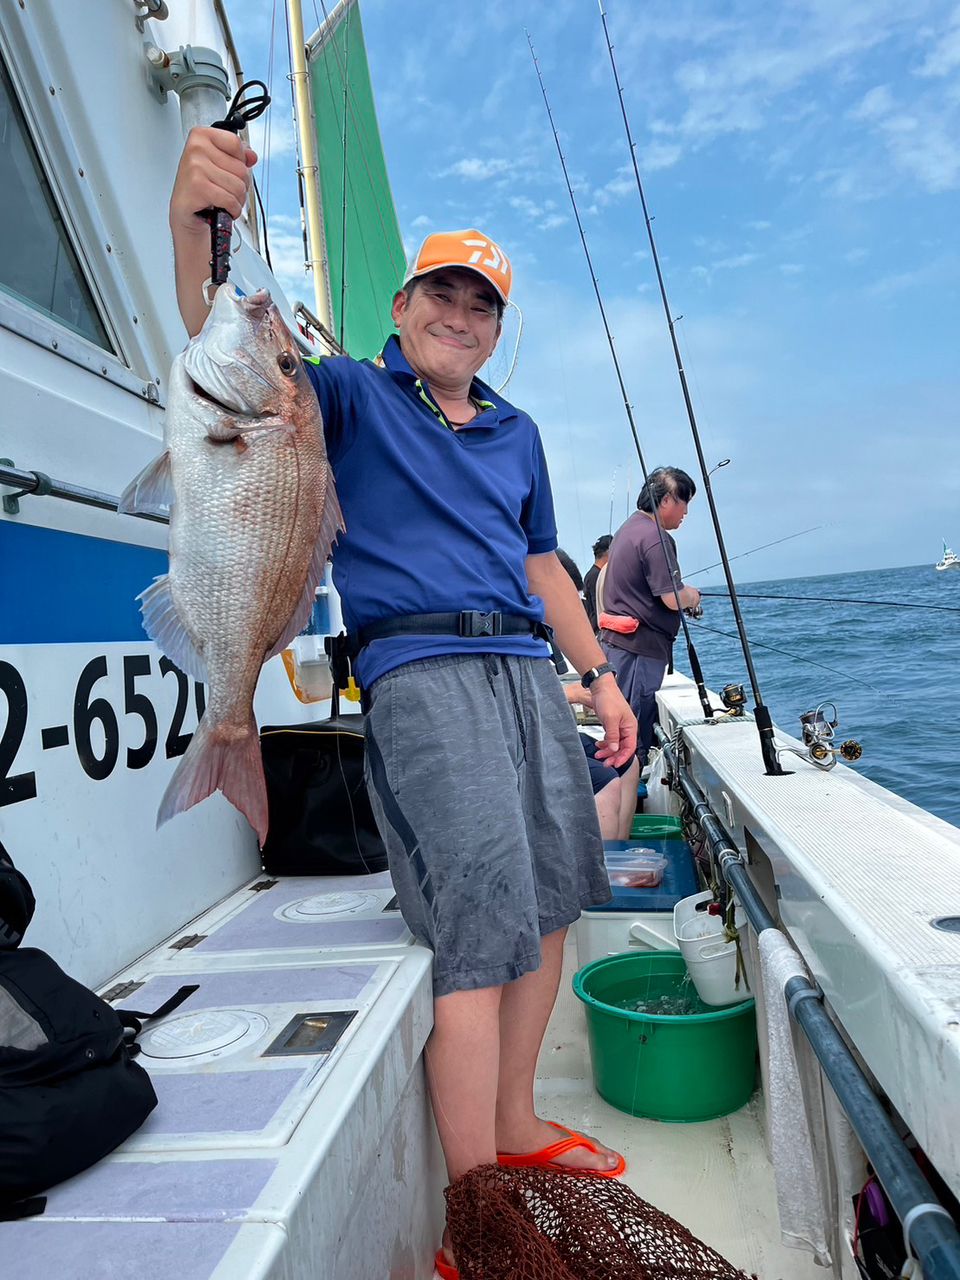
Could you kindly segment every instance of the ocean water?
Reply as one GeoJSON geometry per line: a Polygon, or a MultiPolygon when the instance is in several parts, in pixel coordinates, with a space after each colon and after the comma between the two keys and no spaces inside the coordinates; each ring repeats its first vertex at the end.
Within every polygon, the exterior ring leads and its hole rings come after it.
{"type": "MultiPolygon", "coordinates": [[[[863,744],[863,758],[852,767],[888,789],[960,827],[960,571],[937,573],[932,565],[753,583],[736,583],[762,695],[779,727],[800,738],[799,715],[825,701],[836,702],[840,723],[835,739],[855,738],[863,744]],[[749,599],[753,593],[811,597],[816,602],[749,599]],[[893,602],[883,607],[831,602],[836,596],[893,602]],[[940,612],[926,606],[949,606],[959,612],[940,612]],[[901,608],[898,604],[920,605],[924,608],[901,608]]],[[[690,625],[707,686],[717,691],[728,682],[744,683],[750,708],[753,700],[729,599],[705,597],[702,622],[690,625]]],[[[690,674],[682,632],[674,649],[677,669],[690,674]]],[[[703,586],[702,592],[725,592],[725,585],[703,586]]]]}

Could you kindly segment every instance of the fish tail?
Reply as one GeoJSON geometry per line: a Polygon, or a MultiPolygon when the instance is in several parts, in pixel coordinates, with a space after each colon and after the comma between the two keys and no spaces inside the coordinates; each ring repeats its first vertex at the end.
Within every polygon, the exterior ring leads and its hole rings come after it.
{"type": "Polygon", "coordinates": [[[252,715],[247,730],[238,730],[236,726],[208,722],[207,717],[202,720],[162,799],[157,818],[158,827],[177,814],[190,808],[218,790],[247,818],[257,835],[261,846],[265,843],[268,826],[268,804],[258,731],[252,715]]]}

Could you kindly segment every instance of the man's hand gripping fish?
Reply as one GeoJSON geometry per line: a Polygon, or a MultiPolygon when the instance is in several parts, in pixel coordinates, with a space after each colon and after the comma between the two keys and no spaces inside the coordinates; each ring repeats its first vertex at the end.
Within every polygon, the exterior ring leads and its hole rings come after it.
{"type": "Polygon", "coordinates": [[[208,685],[207,710],[161,801],[157,826],[219,789],[247,817],[263,844],[268,826],[267,796],[252,702],[262,664],[287,646],[307,623],[333,540],[344,526],[325,452],[321,414],[294,340],[266,290],[245,297],[228,284],[219,289],[207,323],[172,365],[165,425],[165,450],[123,492],[119,510],[129,512],[170,507],[170,570],[139,596],[146,633],[181,670],[208,685]]]}

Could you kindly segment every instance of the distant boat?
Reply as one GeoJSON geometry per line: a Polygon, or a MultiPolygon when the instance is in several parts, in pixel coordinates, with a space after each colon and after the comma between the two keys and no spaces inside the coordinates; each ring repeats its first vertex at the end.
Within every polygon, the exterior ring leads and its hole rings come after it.
{"type": "Polygon", "coordinates": [[[960,569],[960,557],[947,547],[945,540],[943,541],[943,554],[941,559],[935,566],[937,571],[942,571],[954,569],[960,569]]]}

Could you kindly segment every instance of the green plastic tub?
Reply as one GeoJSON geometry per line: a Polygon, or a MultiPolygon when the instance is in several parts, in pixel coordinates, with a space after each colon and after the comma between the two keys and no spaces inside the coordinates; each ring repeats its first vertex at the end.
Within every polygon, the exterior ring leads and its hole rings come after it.
{"type": "Polygon", "coordinates": [[[682,824],[679,818],[669,815],[647,814],[636,814],[632,821],[630,836],[631,840],[647,838],[683,838],[682,824]]]}
{"type": "Polygon", "coordinates": [[[679,994],[687,973],[683,958],[677,953],[660,951],[609,956],[585,966],[573,978],[574,991],[585,1007],[594,1081],[601,1098],[628,1114],[670,1122],[702,1121],[729,1114],[747,1103],[754,1089],[756,1058],[756,1019],[753,999],[721,1010],[702,1004],[689,982],[684,990],[702,1012],[677,1015],[632,1012],[617,1006],[618,1001],[650,1001],[679,994]]]}

